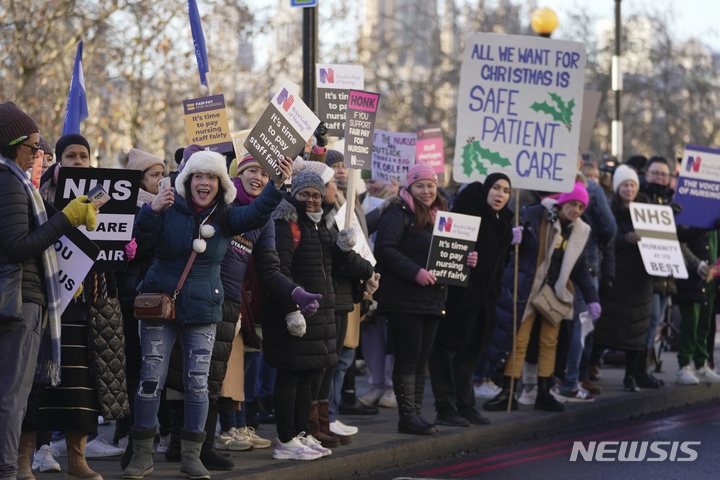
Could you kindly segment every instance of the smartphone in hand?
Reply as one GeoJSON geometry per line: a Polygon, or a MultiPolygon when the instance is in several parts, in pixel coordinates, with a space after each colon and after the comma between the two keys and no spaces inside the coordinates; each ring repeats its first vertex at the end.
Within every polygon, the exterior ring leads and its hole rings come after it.
{"type": "Polygon", "coordinates": [[[171,187],[172,183],[170,177],[162,177],[164,178],[160,179],[158,183],[159,191],[163,191],[167,188],[171,187]]]}
{"type": "Polygon", "coordinates": [[[88,198],[87,203],[93,203],[98,209],[108,201],[110,197],[106,191],[103,186],[98,184],[87,193],[88,198]]]}

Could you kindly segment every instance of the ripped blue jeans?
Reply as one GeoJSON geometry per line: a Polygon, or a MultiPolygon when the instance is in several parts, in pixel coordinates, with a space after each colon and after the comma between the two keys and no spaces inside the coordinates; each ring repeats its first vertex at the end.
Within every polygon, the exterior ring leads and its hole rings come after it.
{"type": "Polygon", "coordinates": [[[135,429],[154,429],[157,422],[157,415],[160,404],[160,395],[167,377],[171,351],[177,337],[181,343],[183,355],[183,381],[185,396],[184,429],[194,431],[204,431],[208,409],[208,379],[212,353],[216,332],[216,324],[188,325],[179,326],[171,322],[163,323],[140,321],[140,333],[142,360],[140,383],[135,399],[135,429]]]}

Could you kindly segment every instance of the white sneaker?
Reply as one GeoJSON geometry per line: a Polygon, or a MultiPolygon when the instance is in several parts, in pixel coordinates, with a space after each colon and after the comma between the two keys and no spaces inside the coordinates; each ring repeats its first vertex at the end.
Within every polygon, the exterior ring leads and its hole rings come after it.
{"type": "Polygon", "coordinates": [[[378,402],[378,406],[388,408],[398,408],[397,401],[394,392],[392,388],[387,388],[384,392],[380,398],[378,402]]]}
{"type": "Polygon", "coordinates": [[[318,451],[314,449],[306,447],[304,443],[301,442],[298,436],[285,443],[280,442],[278,438],[273,454],[274,459],[306,460],[314,460],[322,457],[323,455],[318,451]]]}
{"type": "Polygon", "coordinates": [[[561,403],[565,403],[569,400],[560,393],[559,388],[556,384],[551,390],[550,388],[550,393],[555,399],[556,400],[561,403]]]}
{"type": "Polygon", "coordinates": [[[332,454],[331,450],[321,445],[321,442],[316,439],[310,434],[305,434],[305,432],[301,432],[298,436],[299,441],[307,447],[319,453],[324,457],[332,454]]]}
{"type": "Polygon", "coordinates": [[[40,449],[34,452],[32,470],[37,470],[42,473],[47,472],[61,472],[61,465],[53,458],[58,455],[58,452],[49,445],[43,445],[40,449]]]}
{"type": "Polygon", "coordinates": [[[696,371],[696,375],[699,381],[703,383],[716,383],[720,382],[720,376],[706,364],[696,371]]]}
{"type": "Polygon", "coordinates": [[[385,392],[385,388],[373,386],[370,390],[363,395],[357,398],[359,401],[366,406],[376,406],[379,400],[385,392]]]}
{"type": "Polygon", "coordinates": [[[350,436],[354,435],[358,433],[358,428],[354,426],[350,426],[343,424],[341,421],[337,420],[329,423],[329,428],[331,432],[339,435],[350,436]]]}
{"type": "Polygon", "coordinates": [[[253,427],[245,426],[247,427],[237,428],[236,427],[234,435],[236,438],[240,438],[244,440],[248,441],[253,444],[255,448],[268,448],[272,443],[271,441],[258,436],[255,432],[253,427]]]}
{"type": "Polygon", "coordinates": [[[119,456],[124,454],[126,450],[114,446],[108,443],[100,432],[93,440],[86,443],[84,452],[86,458],[102,458],[106,457],[119,456]]]}
{"type": "Polygon", "coordinates": [[[223,432],[219,435],[216,435],[214,446],[217,450],[244,451],[253,449],[254,445],[248,440],[240,436],[235,436],[236,428],[234,427],[227,432],[223,432]]]}
{"type": "Polygon", "coordinates": [[[676,383],[683,385],[698,385],[700,382],[693,369],[692,365],[686,365],[677,371],[676,383]]]}
{"type": "Polygon", "coordinates": [[[521,394],[517,400],[518,403],[524,405],[530,405],[530,406],[534,405],[537,397],[537,385],[534,385],[529,391],[525,390],[524,386],[521,394]]]}
{"type": "Polygon", "coordinates": [[[474,386],[474,392],[476,397],[495,397],[502,389],[496,385],[490,380],[479,385],[474,386]]]}
{"type": "Polygon", "coordinates": [[[53,441],[50,442],[50,447],[56,452],[58,456],[67,456],[67,448],[65,439],[64,437],[60,439],[53,441]]]}
{"type": "MultiPolygon", "coordinates": [[[[164,453],[168,451],[170,444],[171,436],[169,433],[168,435],[159,437],[161,438],[155,450],[159,453],[164,453]]],[[[119,445],[120,447],[120,442],[119,445]]]]}

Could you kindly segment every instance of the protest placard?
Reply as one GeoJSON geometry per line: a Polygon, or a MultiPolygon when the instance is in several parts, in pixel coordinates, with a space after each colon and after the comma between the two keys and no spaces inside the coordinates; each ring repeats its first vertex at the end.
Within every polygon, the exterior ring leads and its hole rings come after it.
{"type": "Polygon", "coordinates": [[[277,163],[282,157],[287,156],[293,159],[303,151],[306,142],[317,127],[320,121],[304,102],[296,94],[298,86],[289,82],[284,82],[262,114],[260,118],[247,136],[243,144],[245,148],[258,162],[275,182],[279,181],[282,176],[277,163]]]}
{"type": "Polygon", "coordinates": [[[211,151],[222,153],[231,152],[233,147],[223,94],[219,94],[183,101],[186,128],[189,144],[196,144],[204,146],[211,151]]]}
{"type": "Polygon", "coordinates": [[[101,184],[111,199],[100,208],[100,212],[97,216],[97,224],[95,230],[89,231],[83,226],[77,228],[82,232],[100,248],[94,268],[103,271],[123,271],[128,267],[125,252],[125,245],[131,240],[136,209],[136,205],[142,172],[135,170],[94,168],[60,168],[54,204],[57,209],[61,210],[74,198],[88,193],[94,186],[101,184]]]}
{"type": "Polygon", "coordinates": [[[426,268],[430,272],[436,276],[436,282],[450,285],[467,286],[469,282],[469,274],[470,268],[466,264],[468,254],[474,250],[477,239],[481,221],[481,217],[442,211],[438,211],[436,214],[430,251],[426,268]]]}
{"type": "Polygon", "coordinates": [[[416,163],[425,163],[433,167],[437,175],[440,184],[444,184],[445,170],[444,143],[441,126],[438,124],[432,124],[419,127],[417,131],[416,156],[416,163]]]}
{"type": "Polygon", "coordinates": [[[247,152],[244,146],[245,140],[250,132],[250,129],[246,129],[238,131],[234,132],[231,132],[231,136],[236,157],[241,160],[247,152]]]}
{"type": "Polygon", "coordinates": [[[374,138],[372,150],[372,178],[385,183],[390,183],[393,178],[403,187],[406,183],[406,177],[409,170],[415,163],[417,134],[413,132],[407,132],[399,133],[376,129],[374,133],[374,138]]]}
{"type": "Polygon", "coordinates": [[[641,238],[638,244],[645,268],[647,273],[654,276],[667,277],[671,276],[677,278],[684,279],[688,278],[688,274],[677,236],[675,223],[672,210],[670,206],[648,204],[632,202],[629,207],[634,230],[641,238]]]}
{"type": "MultiPolygon", "coordinates": [[[[356,213],[353,212],[352,226],[355,228],[355,237],[356,242],[353,250],[375,267],[376,260],[361,227],[356,213]]],[[[335,219],[339,229],[341,230],[345,227],[343,220],[346,216],[348,202],[346,202],[337,212],[335,219]]]]}
{"type": "Polygon", "coordinates": [[[682,212],[675,217],[676,224],[709,229],[715,229],[720,211],[720,150],[694,145],[686,145],[675,194],[674,201],[683,207],[682,212]]]}
{"type": "Polygon", "coordinates": [[[64,311],[92,267],[100,252],[100,248],[88,238],[76,229],[72,229],[65,235],[60,238],[54,243],[58,265],[58,276],[60,284],[61,302],[61,311],[64,311]]]}
{"type": "Polygon", "coordinates": [[[328,135],[337,136],[344,136],[349,93],[350,89],[360,90],[364,88],[363,66],[349,65],[316,64],[317,93],[318,116],[325,124],[328,129],[328,135]]]}
{"type": "Polygon", "coordinates": [[[586,53],[584,43],[548,39],[528,36],[516,36],[485,33],[473,33],[466,38],[457,105],[457,131],[453,171],[454,181],[465,183],[482,180],[490,173],[501,172],[511,178],[513,187],[556,192],[571,191],[574,183],[583,100],[586,53]]]}
{"type": "Polygon", "coordinates": [[[348,168],[362,169],[371,163],[373,142],[374,138],[373,133],[380,94],[350,89],[348,96],[347,117],[344,134],[345,140],[344,165],[348,168]]]}

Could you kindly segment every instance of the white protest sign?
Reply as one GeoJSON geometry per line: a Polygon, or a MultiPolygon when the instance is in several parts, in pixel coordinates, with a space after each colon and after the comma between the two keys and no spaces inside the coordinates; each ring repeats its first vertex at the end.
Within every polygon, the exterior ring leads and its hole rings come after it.
{"type": "Polygon", "coordinates": [[[58,274],[58,278],[60,283],[61,299],[61,311],[64,311],[88,273],[91,269],[100,250],[94,243],[75,229],[73,229],[67,235],[60,238],[54,245],[59,269],[58,274]]]}
{"type": "Polygon", "coordinates": [[[474,33],[466,39],[458,95],[456,144],[453,165],[453,179],[463,184],[482,180],[491,173],[500,172],[511,178],[513,187],[556,192],[568,192],[573,188],[582,112],[586,55],[584,43],[554,40],[537,37],[474,33]]]}
{"type": "Polygon", "coordinates": [[[655,276],[688,279],[688,274],[677,237],[676,228],[672,208],[667,206],[631,202],[629,207],[634,230],[641,238],[638,245],[647,274],[655,276]]]}
{"type": "Polygon", "coordinates": [[[389,184],[393,178],[403,187],[406,183],[406,177],[409,170],[415,163],[417,136],[416,132],[403,132],[399,133],[375,129],[372,153],[372,178],[389,184]]]}
{"type": "Polygon", "coordinates": [[[481,222],[481,217],[442,211],[438,211],[436,214],[430,251],[426,268],[431,273],[435,275],[438,283],[461,286],[468,286],[469,276],[470,267],[466,264],[468,254],[474,251],[481,222]]]}
{"type": "MultiPolygon", "coordinates": [[[[356,243],[353,249],[358,254],[373,265],[373,268],[376,264],[376,260],[360,225],[356,214],[354,212],[353,217],[353,226],[355,229],[355,237],[356,243]]],[[[345,203],[336,213],[335,219],[339,229],[341,230],[345,227],[342,222],[345,217],[347,208],[347,203],[345,203]]]]}

